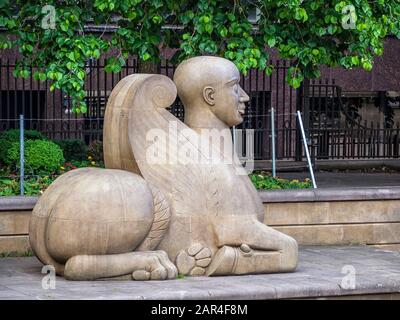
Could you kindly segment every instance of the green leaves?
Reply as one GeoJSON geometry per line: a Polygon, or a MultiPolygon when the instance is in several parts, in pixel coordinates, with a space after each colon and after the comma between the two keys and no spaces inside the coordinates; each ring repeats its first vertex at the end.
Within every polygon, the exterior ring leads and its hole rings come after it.
{"type": "Polygon", "coordinates": [[[37,70],[34,74],[34,79],[38,81],[44,82],[47,78],[46,74],[42,72],[38,71],[37,70]]]}
{"type": "Polygon", "coordinates": [[[287,82],[296,89],[300,87],[301,84],[304,79],[304,76],[300,68],[292,66],[288,70],[288,75],[287,82]]]}
{"type": "Polygon", "coordinates": [[[222,38],[224,38],[228,35],[228,31],[226,27],[222,26],[219,32],[219,33],[222,38]]]}
{"type": "Polygon", "coordinates": [[[261,171],[262,172],[255,172],[249,175],[252,182],[256,189],[263,190],[267,190],[292,189],[303,189],[312,187],[311,181],[308,179],[303,180],[305,181],[283,179],[278,177],[274,178],[269,173],[261,171]]]}
{"type": "Polygon", "coordinates": [[[163,21],[162,17],[158,15],[154,15],[152,18],[153,23],[158,24],[159,24],[163,21]]]}
{"type": "Polygon", "coordinates": [[[362,67],[367,71],[371,71],[373,66],[372,61],[370,59],[363,57],[361,60],[362,67]]]}
{"type": "Polygon", "coordinates": [[[295,12],[295,16],[294,16],[296,20],[301,20],[299,21],[306,22],[308,19],[308,15],[305,9],[303,8],[297,7],[299,8],[296,8],[295,12]]]}
{"type": "Polygon", "coordinates": [[[195,16],[193,11],[192,10],[188,10],[188,11],[181,13],[183,14],[179,16],[179,18],[180,22],[184,24],[188,24],[194,17],[195,16]]]}
{"type": "Polygon", "coordinates": [[[18,77],[30,77],[30,70],[27,66],[33,63],[38,69],[33,75],[35,79],[42,81],[49,79],[52,90],[61,89],[71,96],[75,111],[83,112],[87,109],[84,103],[85,92],[83,88],[86,75],[85,66],[90,59],[97,59],[105,55],[113,57],[107,61],[106,72],[120,72],[128,56],[135,56],[144,61],[159,62],[162,49],[169,48],[179,48],[173,59],[177,62],[195,55],[218,55],[232,60],[244,75],[252,68],[263,70],[268,74],[272,72],[267,47],[278,51],[280,57],[295,60],[296,66],[288,70],[287,80],[292,86],[298,87],[305,77],[319,77],[319,65],[340,66],[347,68],[360,67],[371,71],[374,58],[382,54],[385,36],[392,34],[400,38],[400,4],[398,0],[357,0],[350,2],[346,0],[267,0],[243,1],[213,0],[186,1],[180,0],[95,0],[91,2],[83,1],[63,1],[56,4],[55,30],[42,28],[42,0],[24,1],[2,0],[0,4],[0,27],[7,28],[9,32],[0,36],[0,50],[18,47],[24,61],[13,73],[18,77]],[[117,27],[114,33],[91,33],[84,29],[84,25],[111,26],[117,27]],[[256,26],[248,20],[249,11],[256,6],[260,15],[256,26]]]}
{"type": "Polygon", "coordinates": [[[67,20],[65,21],[64,21],[60,23],[60,27],[62,31],[67,32],[69,28],[69,21],[67,20]]]}
{"type": "Polygon", "coordinates": [[[109,59],[108,57],[105,67],[105,71],[108,72],[112,72],[117,73],[121,71],[123,66],[125,65],[125,60],[121,57],[110,57],[109,59]]]}
{"type": "Polygon", "coordinates": [[[147,52],[145,52],[141,57],[143,61],[146,61],[150,59],[151,57],[151,55],[147,52]]]}
{"type": "Polygon", "coordinates": [[[277,41],[275,37],[271,36],[273,37],[268,37],[263,39],[267,41],[266,42],[270,48],[273,48],[276,44],[277,41]]]}

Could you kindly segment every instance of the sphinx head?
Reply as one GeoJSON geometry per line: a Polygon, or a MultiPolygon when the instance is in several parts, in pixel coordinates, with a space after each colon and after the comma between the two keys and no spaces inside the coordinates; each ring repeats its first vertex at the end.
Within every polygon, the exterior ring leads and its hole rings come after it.
{"type": "Polygon", "coordinates": [[[234,126],[240,124],[243,120],[242,116],[245,111],[245,103],[249,101],[249,97],[239,85],[240,74],[236,66],[230,61],[224,58],[209,56],[199,56],[183,61],[177,68],[174,75],[174,81],[177,87],[179,97],[184,105],[186,113],[190,113],[193,117],[200,116],[204,117],[208,115],[211,121],[211,117],[216,117],[228,127],[234,126]]]}

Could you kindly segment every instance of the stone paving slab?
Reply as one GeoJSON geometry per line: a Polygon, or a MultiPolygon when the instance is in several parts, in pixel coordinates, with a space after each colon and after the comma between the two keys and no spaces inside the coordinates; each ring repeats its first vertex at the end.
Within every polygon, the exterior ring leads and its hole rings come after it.
{"type": "Polygon", "coordinates": [[[400,252],[386,251],[364,246],[305,246],[300,248],[298,269],[295,273],[218,277],[190,277],[175,280],[138,282],[132,281],[110,281],[76,282],[57,277],[55,290],[43,290],[41,284],[43,276],[40,263],[35,257],[11,258],[0,258],[0,299],[154,299],[158,300],[169,299],[270,299],[324,297],[375,294],[400,293],[400,252]],[[355,289],[342,288],[342,280],[345,275],[342,271],[345,265],[353,266],[355,271],[355,289]]]}

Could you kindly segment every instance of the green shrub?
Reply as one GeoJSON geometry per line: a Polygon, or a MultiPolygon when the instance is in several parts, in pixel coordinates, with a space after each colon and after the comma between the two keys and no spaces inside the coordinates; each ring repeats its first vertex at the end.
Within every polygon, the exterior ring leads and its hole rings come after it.
{"type": "Polygon", "coordinates": [[[14,179],[7,179],[4,178],[0,179],[0,196],[6,196],[19,195],[20,193],[20,184],[18,180],[14,179]]]}
{"type": "MultiPolygon", "coordinates": [[[[20,137],[20,130],[18,129],[12,129],[5,131],[0,134],[0,139],[2,140],[15,141],[19,141],[20,137]]],[[[43,134],[38,131],[34,130],[24,130],[24,139],[27,140],[47,140],[47,138],[43,134]]]]}
{"type": "MultiPolygon", "coordinates": [[[[6,162],[5,159],[7,155],[8,150],[14,142],[19,142],[20,138],[20,130],[18,129],[12,129],[5,131],[0,134],[0,161],[4,163],[6,162]]],[[[47,140],[47,137],[35,130],[24,130],[24,141],[31,140],[47,140]]]]}
{"type": "Polygon", "coordinates": [[[94,160],[93,161],[102,163],[104,162],[103,145],[102,141],[97,140],[93,140],[89,145],[88,152],[89,157],[91,157],[90,160],[94,160]]]}
{"type": "Polygon", "coordinates": [[[262,190],[268,190],[291,189],[302,189],[311,188],[312,186],[310,179],[305,179],[304,181],[283,179],[278,177],[275,178],[263,172],[254,173],[250,174],[250,178],[256,188],[262,190]]]}
{"type": "MultiPolygon", "coordinates": [[[[59,146],[52,141],[44,140],[29,140],[25,142],[25,172],[28,174],[49,174],[58,171],[60,167],[64,162],[63,152],[59,146]]],[[[13,142],[7,152],[7,155],[4,162],[12,168],[19,169],[20,146],[19,142],[13,142]]]]}
{"type": "Polygon", "coordinates": [[[88,148],[84,142],[84,141],[77,139],[72,139],[68,140],[54,141],[56,144],[60,146],[63,151],[63,154],[66,161],[79,161],[86,160],[87,158],[88,148]]]}

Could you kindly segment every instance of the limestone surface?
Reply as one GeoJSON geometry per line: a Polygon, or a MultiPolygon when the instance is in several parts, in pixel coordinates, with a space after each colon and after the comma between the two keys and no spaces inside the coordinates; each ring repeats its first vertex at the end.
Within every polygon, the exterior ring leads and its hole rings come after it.
{"type": "Polygon", "coordinates": [[[67,281],[61,277],[55,277],[55,288],[51,290],[44,290],[42,283],[44,275],[41,271],[43,266],[34,257],[12,258],[0,258],[0,299],[29,299],[33,300],[76,299],[99,299],[154,300],[156,306],[160,300],[180,300],[241,299],[252,300],[317,298],[349,299],[353,298],[370,299],[400,299],[400,252],[389,252],[365,246],[299,246],[299,262],[298,269],[293,273],[285,273],[214,277],[185,277],[181,279],[166,281],[155,281],[151,283],[140,281],[133,283],[129,281],[83,281],[75,282],[67,281]],[[353,271],[355,271],[355,281],[348,281],[353,271]],[[350,264],[354,269],[349,269],[350,264]]]}
{"type": "Polygon", "coordinates": [[[230,128],[242,122],[249,97],[240,86],[240,73],[233,63],[223,58],[205,56],[187,59],[177,67],[173,81],[166,76],[149,74],[133,74],[122,79],[113,90],[108,100],[104,123],[104,153],[106,169],[78,169],[62,175],[46,190],[35,206],[30,224],[30,243],[37,257],[45,264],[53,265],[58,274],[72,280],[89,280],[125,277],[137,280],[162,280],[175,278],[179,272],[185,275],[225,275],[290,272],[296,269],[298,251],[297,242],[292,238],[263,224],[264,206],[234,150],[230,128]],[[167,110],[176,99],[178,93],[185,109],[185,121],[181,122],[167,110]]]}

